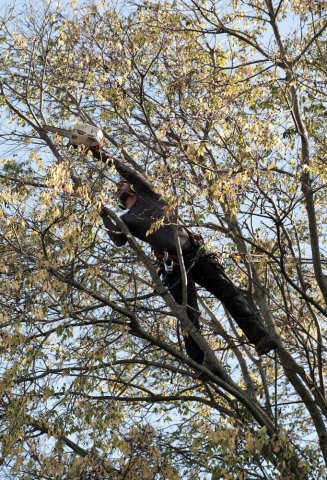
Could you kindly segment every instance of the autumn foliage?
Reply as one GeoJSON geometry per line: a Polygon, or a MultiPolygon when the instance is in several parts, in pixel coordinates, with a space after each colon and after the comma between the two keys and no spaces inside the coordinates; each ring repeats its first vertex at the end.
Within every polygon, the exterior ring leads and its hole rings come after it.
{"type": "Polygon", "coordinates": [[[209,479],[317,480],[324,477],[327,459],[326,350],[327,281],[326,210],[326,161],[324,144],[326,52],[323,1],[311,0],[142,1],[138,2],[36,2],[32,6],[3,9],[0,20],[0,104],[1,108],[0,213],[0,410],[1,478],[30,479],[186,480],[209,479]],[[237,283],[270,332],[279,336],[282,345],[277,354],[259,358],[216,299],[199,290],[202,310],[200,339],[207,356],[214,355],[221,378],[193,362],[185,354],[179,320],[186,314],[160,283],[149,247],[129,236],[129,246],[119,249],[109,241],[98,213],[104,202],[118,222],[119,211],[112,193],[118,174],[82,150],[68,150],[63,139],[42,130],[43,123],[67,127],[79,120],[102,127],[106,138],[106,151],[147,175],[188,228],[203,235],[209,248],[219,253],[228,275],[237,283]]]}

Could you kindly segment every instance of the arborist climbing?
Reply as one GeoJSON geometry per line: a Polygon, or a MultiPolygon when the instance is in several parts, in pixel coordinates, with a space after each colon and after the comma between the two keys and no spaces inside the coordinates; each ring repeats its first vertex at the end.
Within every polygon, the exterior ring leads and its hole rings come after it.
{"type": "MultiPolygon", "coordinates": [[[[153,186],[144,176],[118,159],[110,156],[102,150],[103,138],[98,137],[95,142],[87,145],[95,158],[104,162],[109,166],[114,166],[122,179],[117,186],[116,194],[123,209],[128,210],[120,218],[128,228],[132,235],[150,245],[161,267],[164,284],[178,304],[182,304],[183,298],[183,285],[180,265],[178,261],[176,238],[179,241],[187,277],[186,289],[187,297],[187,315],[198,331],[200,327],[199,318],[200,314],[195,284],[200,285],[222,302],[239,327],[254,346],[258,355],[262,356],[278,348],[278,344],[265,328],[258,314],[250,307],[239,289],[227,276],[215,253],[207,251],[201,241],[182,226],[177,226],[177,237],[174,233],[176,227],[171,218],[165,218],[165,210],[167,203],[155,190],[153,186]],[[149,233],[153,223],[163,218],[165,223],[149,233]]],[[[119,248],[127,243],[127,238],[109,216],[107,209],[104,205],[100,213],[110,238],[119,248]]],[[[184,337],[186,351],[190,358],[201,365],[205,362],[204,354],[192,337],[186,333],[184,337]]],[[[75,140],[75,145],[81,143],[88,143],[82,138],[75,140]]],[[[64,135],[61,130],[59,134],[64,135]]]]}

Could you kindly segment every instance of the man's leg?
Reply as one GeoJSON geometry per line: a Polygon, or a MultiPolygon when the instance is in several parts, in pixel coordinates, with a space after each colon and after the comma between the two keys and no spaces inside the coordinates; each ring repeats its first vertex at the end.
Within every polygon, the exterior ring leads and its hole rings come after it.
{"type": "MultiPolygon", "coordinates": [[[[199,320],[200,313],[197,301],[197,295],[194,282],[190,274],[188,275],[187,294],[187,315],[198,331],[200,327],[199,320]]],[[[182,304],[182,283],[179,266],[174,266],[173,273],[168,274],[164,281],[165,286],[169,289],[170,293],[178,304],[182,304]]],[[[201,365],[203,364],[204,354],[193,339],[187,332],[183,332],[183,336],[185,344],[186,351],[189,357],[196,362],[201,365]]]]}
{"type": "Polygon", "coordinates": [[[251,308],[240,291],[227,276],[219,262],[211,254],[201,256],[192,269],[192,274],[194,281],[203,287],[219,299],[225,306],[238,325],[247,337],[249,341],[255,345],[258,355],[262,355],[278,347],[278,344],[272,339],[262,323],[258,315],[251,308]]]}

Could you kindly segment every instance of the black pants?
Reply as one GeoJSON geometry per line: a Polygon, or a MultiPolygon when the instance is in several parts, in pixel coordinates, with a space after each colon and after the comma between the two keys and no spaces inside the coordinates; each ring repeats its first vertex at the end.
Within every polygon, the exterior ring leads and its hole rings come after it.
{"type": "MultiPolygon", "coordinates": [[[[187,293],[187,311],[189,318],[199,331],[199,319],[200,313],[198,305],[195,284],[196,283],[203,287],[222,302],[238,325],[251,343],[255,343],[260,337],[268,335],[255,312],[251,309],[240,291],[226,275],[222,266],[213,254],[205,253],[200,255],[192,267],[194,260],[194,254],[184,255],[184,261],[185,267],[188,272],[187,293]]],[[[179,265],[175,265],[171,273],[166,275],[164,282],[177,303],[182,304],[182,285],[179,265]]],[[[184,337],[185,346],[188,356],[201,365],[204,359],[204,354],[190,335],[185,334],[184,337]]]]}

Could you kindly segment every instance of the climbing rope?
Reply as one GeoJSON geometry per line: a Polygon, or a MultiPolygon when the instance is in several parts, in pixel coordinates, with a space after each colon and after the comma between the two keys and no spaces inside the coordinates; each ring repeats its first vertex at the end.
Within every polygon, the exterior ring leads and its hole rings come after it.
{"type": "Polygon", "coordinates": [[[278,385],[277,385],[278,365],[277,352],[275,349],[274,356],[274,364],[275,369],[274,374],[275,374],[274,383],[274,399],[275,407],[274,405],[275,411],[275,416],[274,414],[275,420],[275,429],[277,433],[278,425],[278,406],[277,389],[278,385]]]}
{"type": "MultiPolygon", "coordinates": [[[[239,260],[244,261],[250,260],[252,264],[253,263],[275,263],[275,259],[267,254],[240,253],[225,251],[220,251],[221,259],[225,261],[231,260],[235,262],[239,260]]],[[[296,258],[289,255],[285,255],[283,260],[290,262],[296,262],[309,264],[313,263],[313,258],[296,258]]],[[[319,261],[322,263],[327,263],[327,259],[323,259],[319,261]]]]}

